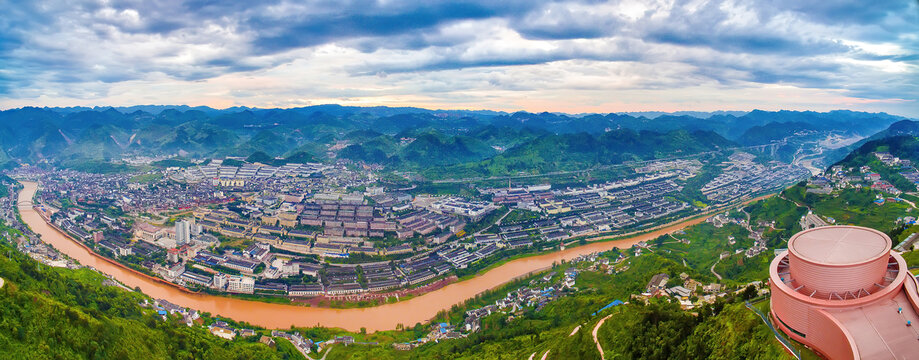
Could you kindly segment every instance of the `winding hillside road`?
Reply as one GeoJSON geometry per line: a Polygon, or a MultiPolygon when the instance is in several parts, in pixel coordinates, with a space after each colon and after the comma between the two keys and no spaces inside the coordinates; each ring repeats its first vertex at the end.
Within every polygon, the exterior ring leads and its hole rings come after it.
{"type": "Polygon", "coordinates": [[[609,318],[613,315],[610,314],[600,320],[597,324],[592,331],[592,336],[595,343],[600,354],[601,360],[605,360],[604,352],[602,347],[598,340],[598,332],[600,328],[605,322],[609,318]]]}
{"type": "Polygon", "coordinates": [[[719,256],[719,259],[712,265],[710,269],[711,273],[715,275],[718,279],[720,281],[722,280],[722,276],[715,271],[715,267],[720,261],[721,260],[719,256]]]}
{"type": "MultiPolygon", "coordinates": [[[[579,325],[575,327],[569,335],[569,337],[570,337],[576,334],[581,327],[581,325],[579,325]]],[[[0,281],[0,284],[2,284],[2,281],[0,281]]],[[[1,278],[0,280],[2,280],[1,278]]]]}

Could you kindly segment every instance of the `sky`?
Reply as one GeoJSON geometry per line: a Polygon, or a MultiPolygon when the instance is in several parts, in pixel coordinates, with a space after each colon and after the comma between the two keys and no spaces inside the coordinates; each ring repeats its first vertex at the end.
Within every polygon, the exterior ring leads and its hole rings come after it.
{"type": "Polygon", "coordinates": [[[331,103],[360,106],[415,106],[434,109],[474,109],[544,111],[573,113],[641,111],[790,110],[826,111],[836,109],[881,111],[919,119],[919,0],[648,1],[644,2],[541,0],[397,1],[351,1],[91,0],[0,1],[0,109],[28,106],[121,106],[149,104],[274,107],[295,107],[331,103]]]}

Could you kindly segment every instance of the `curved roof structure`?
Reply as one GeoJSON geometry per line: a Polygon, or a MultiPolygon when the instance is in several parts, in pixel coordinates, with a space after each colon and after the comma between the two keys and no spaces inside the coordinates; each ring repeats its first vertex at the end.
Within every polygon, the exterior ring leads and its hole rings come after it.
{"type": "Polygon", "coordinates": [[[802,231],[789,239],[789,251],[778,255],[770,265],[771,313],[775,326],[792,338],[809,346],[830,359],[900,359],[915,358],[919,351],[919,283],[908,270],[905,260],[898,253],[890,251],[891,241],[884,233],[871,229],[848,226],[829,226],[802,231]]]}
{"type": "Polygon", "coordinates": [[[873,229],[847,226],[831,226],[816,228],[800,232],[789,240],[789,250],[802,259],[825,265],[849,265],[865,263],[886,255],[891,247],[891,241],[885,234],[873,229]]]}

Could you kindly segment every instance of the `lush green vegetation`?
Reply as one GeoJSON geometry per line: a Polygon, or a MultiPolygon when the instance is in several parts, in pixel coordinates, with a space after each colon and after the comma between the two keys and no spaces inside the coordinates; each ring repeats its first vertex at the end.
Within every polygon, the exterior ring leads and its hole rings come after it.
{"type": "Polygon", "coordinates": [[[882,204],[874,203],[880,193],[869,188],[855,189],[849,188],[832,195],[822,195],[805,192],[804,184],[799,184],[786,190],[783,194],[786,198],[807,207],[818,214],[833,218],[837,224],[844,225],[849,224],[870,227],[886,232],[893,230],[896,226],[895,222],[898,218],[909,215],[912,206],[904,202],[886,201],[882,204]]]}
{"type": "Polygon", "coordinates": [[[155,182],[163,178],[163,174],[159,172],[154,172],[152,173],[147,173],[134,176],[130,180],[131,182],[142,183],[150,183],[155,182]]]}
{"type": "Polygon", "coordinates": [[[713,159],[702,167],[699,173],[695,176],[687,180],[680,195],[688,201],[690,201],[697,205],[704,204],[707,200],[700,190],[702,186],[715,178],[722,173],[722,168],[716,164],[725,159],[722,157],[713,159]]]}
{"type": "MultiPolygon", "coordinates": [[[[692,277],[702,282],[712,282],[718,280],[707,270],[718,261],[721,253],[726,252],[733,254],[735,250],[748,248],[753,245],[753,240],[748,237],[749,231],[738,225],[732,223],[717,229],[713,224],[704,223],[686,229],[683,233],[663,236],[657,239],[663,245],[655,249],[654,253],[666,258],[675,263],[685,262],[692,271],[692,277]],[[676,239],[689,241],[689,243],[677,242],[676,239]],[[732,246],[729,242],[731,237],[735,242],[732,246]]],[[[672,278],[679,273],[670,274],[672,278]]]]}
{"type": "MultiPolygon", "coordinates": [[[[482,319],[483,330],[460,339],[426,344],[409,352],[396,351],[390,345],[339,347],[329,354],[329,359],[515,359],[527,358],[535,353],[537,359],[548,350],[548,359],[598,359],[599,355],[590,333],[602,317],[610,316],[599,329],[598,338],[606,353],[606,358],[684,359],[689,358],[790,358],[775,340],[771,332],[754,313],[746,309],[740,301],[731,297],[700,309],[693,315],[666,301],[652,301],[650,305],[630,304],[614,307],[596,315],[591,315],[609,302],[610,298],[600,292],[581,292],[554,300],[538,312],[530,308],[513,315],[498,313],[482,319]],[[572,334],[573,329],[580,325],[580,329],[572,334]]],[[[463,309],[481,306],[491,302],[505,291],[520,286],[524,281],[518,281],[499,292],[491,292],[439,316],[435,321],[449,320],[455,324],[460,319],[463,309]]],[[[393,340],[418,338],[431,329],[417,325],[392,336],[393,340]]],[[[586,272],[579,276],[590,274],[608,280],[619,276],[586,272]]]]}
{"type": "Polygon", "coordinates": [[[224,159],[222,163],[223,166],[233,166],[237,167],[245,165],[245,161],[234,159],[224,159]]]}
{"type": "Polygon", "coordinates": [[[516,131],[504,128],[487,127],[474,132],[470,135],[445,136],[439,132],[428,131],[397,134],[391,137],[378,135],[372,139],[362,138],[361,144],[353,144],[341,151],[340,156],[360,161],[388,164],[400,169],[417,171],[429,178],[459,178],[541,173],[590,169],[600,165],[620,164],[628,161],[652,159],[670,156],[688,155],[729,146],[730,142],[718,135],[710,132],[677,130],[668,132],[637,131],[626,129],[613,130],[599,135],[584,133],[560,134],[540,133],[524,130],[516,131]],[[493,147],[504,149],[500,144],[508,144],[510,132],[520,134],[514,146],[503,152],[496,151],[493,147]],[[412,141],[406,145],[399,145],[399,140],[413,135],[412,141]]]}
{"type": "MultiPolygon", "coordinates": [[[[783,137],[801,129],[845,129],[860,133],[871,133],[901,119],[895,116],[852,112],[776,112],[754,111],[744,115],[715,115],[703,121],[687,116],[663,115],[653,119],[619,114],[572,116],[562,114],[521,112],[508,114],[474,111],[437,111],[409,108],[366,108],[320,105],[300,108],[255,110],[234,108],[225,110],[142,106],[128,108],[68,109],[30,107],[0,111],[0,137],[4,146],[0,153],[0,164],[16,164],[13,160],[31,163],[47,160],[54,164],[107,172],[124,170],[124,165],[112,165],[112,161],[137,154],[163,154],[182,153],[186,158],[238,156],[266,160],[282,157],[288,162],[302,163],[311,159],[329,160],[328,151],[334,146],[335,157],[421,170],[431,178],[507,175],[572,169],[581,170],[597,165],[617,164],[631,160],[677,156],[729,146],[727,139],[752,141],[742,134],[767,135],[765,140],[783,137]],[[754,125],[764,127],[748,132],[754,125]]],[[[184,157],[156,163],[152,166],[188,166],[184,157]]]]}
{"type": "Polygon", "coordinates": [[[761,126],[755,126],[748,129],[744,133],[738,140],[739,143],[747,145],[754,145],[765,144],[786,138],[795,133],[804,130],[815,130],[816,126],[801,122],[772,122],[761,126]]]}
{"type": "Polygon", "coordinates": [[[138,169],[124,164],[114,163],[106,161],[83,161],[71,161],[62,163],[62,166],[73,170],[91,173],[109,174],[118,173],[128,173],[136,171],[138,169]]]}
{"type": "Polygon", "coordinates": [[[432,178],[458,178],[484,176],[496,176],[523,173],[547,173],[559,171],[578,171],[599,166],[619,164],[629,161],[654,159],[672,156],[689,155],[731,146],[731,142],[714,133],[708,132],[677,130],[664,133],[645,131],[639,132],[627,129],[621,129],[604,133],[598,136],[583,133],[552,135],[545,135],[485,160],[442,167],[430,167],[422,171],[425,175],[432,178]]]}
{"type": "Polygon", "coordinates": [[[513,209],[502,221],[503,224],[512,224],[531,220],[540,219],[540,214],[536,212],[531,211],[522,209],[513,209]]]}
{"type": "Polygon", "coordinates": [[[772,359],[791,358],[776,341],[772,333],[753,312],[746,309],[742,303],[720,303],[701,309],[696,317],[680,309],[673,303],[653,303],[648,306],[623,306],[615,309],[613,314],[600,329],[598,336],[608,359],[623,357],[638,359],[692,359],[715,358],[772,359]]]}
{"type": "Polygon", "coordinates": [[[6,197],[10,195],[9,186],[20,186],[16,181],[12,179],[5,175],[0,175],[0,198],[6,197]]]}

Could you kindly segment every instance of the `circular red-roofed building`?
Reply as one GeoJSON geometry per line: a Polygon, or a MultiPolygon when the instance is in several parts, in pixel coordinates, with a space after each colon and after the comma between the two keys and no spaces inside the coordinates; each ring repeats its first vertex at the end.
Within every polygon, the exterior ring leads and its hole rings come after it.
{"type": "Polygon", "coordinates": [[[775,326],[792,338],[811,347],[826,357],[833,359],[899,359],[919,356],[919,298],[916,280],[909,272],[903,258],[891,249],[891,240],[886,234],[869,228],[849,226],[828,226],[801,231],[789,240],[788,251],[779,254],[770,266],[771,311],[775,326]]]}

